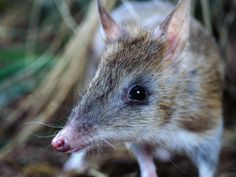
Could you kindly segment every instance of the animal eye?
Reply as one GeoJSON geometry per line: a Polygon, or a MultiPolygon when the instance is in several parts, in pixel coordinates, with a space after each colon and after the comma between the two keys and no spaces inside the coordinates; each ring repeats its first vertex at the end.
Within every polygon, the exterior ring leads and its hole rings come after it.
{"type": "Polygon", "coordinates": [[[141,87],[143,86],[135,85],[137,86],[134,86],[130,89],[129,94],[128,96],[130,100],[138,101],[142,101],[146,99],[147,95],[145,88],[141,87]]]}

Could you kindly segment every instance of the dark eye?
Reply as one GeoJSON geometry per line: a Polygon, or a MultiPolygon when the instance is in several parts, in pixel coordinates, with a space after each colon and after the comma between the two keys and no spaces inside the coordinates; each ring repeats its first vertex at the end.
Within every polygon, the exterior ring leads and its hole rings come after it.
{"type": "Polygon", "coordinates": [[[130,91],[128,96],[129,98],[130,99],[136,101],[142,101],[146,99],[147,95],[145,88],[141,87],[143,86],[135,85],[137,86],[133,86],[130,91]]]}

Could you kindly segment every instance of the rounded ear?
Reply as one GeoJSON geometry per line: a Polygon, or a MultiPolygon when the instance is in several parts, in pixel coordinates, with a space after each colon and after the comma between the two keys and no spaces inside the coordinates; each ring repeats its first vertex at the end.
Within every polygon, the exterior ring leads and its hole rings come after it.
{"type": "Polygon", "coordinates": [[[167,44],[167,56],[164,58],[176,58],[177,55],[181,53],[185,46],[189,37],[190,23],[190,22],[191,0],[181,0],[176,7],[171,13],[162,23],[155,31],[155,36],[163,38],[164,42],[165,40],[167,44]]]}
{"type": "Polygon", "coordinates": [[[108,42],[114,42],[120,40],[125,34],[125,30],[118,25],[113,19],[102,5],[101,2],[101,0],[97,0],[98,8],[99,15],[103,31],[105,38],[108,42]]]}

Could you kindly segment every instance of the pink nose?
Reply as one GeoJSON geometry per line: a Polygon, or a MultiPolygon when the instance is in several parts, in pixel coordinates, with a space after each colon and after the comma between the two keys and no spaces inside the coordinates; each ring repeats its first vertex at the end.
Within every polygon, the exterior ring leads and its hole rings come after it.
{"type": "Polygon", "coordinates": [[[65,140],[61,138],[59,139],[54,138],[51,143],[54,149],[60,152],[66,152],[72,149],[71,148],[70,146],[66,144],[65,140]]]}

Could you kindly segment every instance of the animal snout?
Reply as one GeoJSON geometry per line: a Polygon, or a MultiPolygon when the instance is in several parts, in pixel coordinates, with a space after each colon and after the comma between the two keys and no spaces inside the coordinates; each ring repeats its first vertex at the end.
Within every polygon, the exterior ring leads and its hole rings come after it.
{"type": "Polygon", "coordinates": [[[60,152],[66,152],[70,150],[71,150],[71,148],[66,142],[64,138],[60,137],[59,138],[55,137],[52,141],[52,143],[51,143],[54,149],[60,152]]]}
{"type": "Polygon", "coordinates": [[[70,132],[68,128],[61,130],[53,139],[51,143],[53,148],[58,151],[61,152],[67,152],[71,150],[72,149],[71,146],[70,138],[69,138],[71,134],[71,130],[70,132]]]}
{"type": "Polygon", "coordinates": [[[88,142],[89,134],[92,130],[93,124],[86,122],[81,122],[80,124],[76,123],[76,125],[74,124],[69,124],[62,129],[53,139],[51,143],[52,147],[59,152],[70,153],[77,151],[87,146],[88,142]]]}

